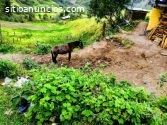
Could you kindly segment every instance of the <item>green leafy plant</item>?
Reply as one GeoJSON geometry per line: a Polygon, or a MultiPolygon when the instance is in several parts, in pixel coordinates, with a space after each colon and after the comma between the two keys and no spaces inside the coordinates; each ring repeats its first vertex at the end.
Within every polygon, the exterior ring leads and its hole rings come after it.
{"type": "Polygon", "coordinates": [[[40,67],[40,65],[36,62],[28,58],[24,58],[23,61],[22,65],[23,65],[24,68],[28,70],[35,69],[39,69],[40,67]]]}
{"type": "Polygon", "coordinates": [[[12,88],[8,86],[2,86],[4,87],[0,87],[0,106],[1,104],[0,109],[0,124],[3,125],[7,124],[20,125],[36,125],[35,123],[33,124],[33,122],[29,123],[27,121],[27,124],[24,120],[25,117],[24,114],[20,114],[18,111],[18,106],[16,106],[17,102],[17,99],[11,100],[11,99],[14,95],[15,93],[19,93],[17,92],[21,90],[16,89],[18,88],[12,87],[12,88]]]}
{"type": "Polygon", "coordinates": [[[134,43],[134,42],[127,38],[123,38],[122,40],[122,44],[123,44],[125,48],[127,48],[131,47],[134,43]]]}
{"type": "Polygon", "coordinates": [[[92,63],[90,62],[86,62],[86,63],[83,68],[83,70],[82,68],[83,72],[87,72],[91,71],[91,69],[92,63]]]}
{"type": "Polygon", "coordinates": [[[51,46],[49,45],[45,45],[37,43],[37,49],[35,53],[39,55],[42,55],[47,54],[51,52],[51,46]]]}
{"type": "Polygon", "coordinates": [[[105,65],[101,64],[100,63],[100,67],[99,65],[100,69],[104,69],[105,67],[105,65]]]}
{"type": "Polygon", "coordinates": [[[101,74],[98,70],[91,71],[86,73],[81,70],[69,69],[65,67],[54,69],[46,69],[42,71],[35,73],[33,79],[35,88],[30,89],[35,92],[27,99],[35,105],[30,108],[26,117],[29,119],[35,118],[38,122],[39,125],[46,121],[52,117],[54,117],[63,124],[83,123],[86,124],[162,124],[166,117],[160,109],[151,103],[154,99],[150,97],[147,91],[142,88],[131,87],[128,81],[122,81],[118,84],[116,81],[115,75],[111,74],[105,75],[101,74]]]}
{"type": "Polygon", "coordinates": [[[23,74],[23,70],[21,66],[19,64],[11,62],[10,60],[6,60],[0,59],[0,78],[3,78],[8,77],[13,78],[17,76],[19,76],[23,74]]]}
{"type": "Polygon", "coordinates": [[[5,44],[1,44],[0,47],[0,52],[5,53],[9,52],[13,52],[15,48],[13,46],[5,44]]]}
{"type": "Polygon", "coordinates": [[[35,91],[34,86],[34,82],[31,81],[27,82],[28,81],[24,82],[22,88],[15,87],[11,87],[12,90],[13,88],[13,94],[11,98],[11,99],[13,102],[13,106],[16,110],[17,109],[19,104],[21,100],[21,99],[25,99],[28,100],[28,96],[32,95],[33,93],[34,95],[34,89],[35,91]]]}
{"type": "Polygon", "coordinates": [[[159,75],[159,80],[158,84],[161,86],[159,87],[163,87],[165,85],[163,84],[167,82],[167,72],[165,73],[163,73],[160,77],[159,75]]]}

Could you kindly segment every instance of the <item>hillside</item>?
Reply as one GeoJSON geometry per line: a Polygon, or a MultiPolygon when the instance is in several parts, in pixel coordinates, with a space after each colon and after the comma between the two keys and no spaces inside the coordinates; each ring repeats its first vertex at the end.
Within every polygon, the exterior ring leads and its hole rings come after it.
{"type": "Polygon", "coordinates": [[[33,6],[48,5],[54,5],[59,6],[57,5],[62,6],[81,6],[88,7],[89,5],[89,1],[91,0],[84,0],[86,1],[78,0],[27,0],[29,1],[21,0],[11,0],[12,5],[23,6],[33,6]]]}
{"type": "MultiPolygon", "coordinates": [[[[90,0],[83,0],[85,1],[79,0],[27,0],[29,1],[21,0],[11,0],[11,1],[13,5],[22,6],[41,6],[39,5],[43,6],[42,5],[48,6],[46,5],[62,6],[66,7],[67,6],[83,6],[87,8],[89,7],[89,4],[90,0]]],[[[137,7],[142,8],[149,9],[153,8],[149,5],[148,6],[149,0],[143,0],[145,1],[141,0],[131,0],[130,6],[131,4],[133,7],[137,7]],[[132,2],[134,1],[134,3],[132,2]]]]}
{"type": "MultiPolygon", "coordinates": [[[[90,0],[83,0],[85,1],[81,0],[54,0],[55,2],[62,6],[73,6],[71,5],[76,6],[83,6],[87,8],[89,7],[89,4],[90,0]]],[[[147,9],[151,9],[152,7],[149,5],[148,4],[150,0],[135,0],[131,0],[131,5],[133,5],[135,7],[143,8],[147,9]],[[134,3],[132,2],[134,1],[134,3]]]]}
{"type": "Polygon", "coordinates": [[[42,6],[45,5],[45,6],[49,5],[47,6],[52,5],[57,6],[59,5],[55,2],[51,0],[27,0],[29,1],[21,0],[11,0],[12,5],[23,6],[42,6]]]}
{"type": "Polygon", "coordinates": [[[89,4],[90,0],[83,0],[85,1],[81,0],[54,0],[55,2],[62,6],[83,6],[87,8],[89,7],[89,4]]]}

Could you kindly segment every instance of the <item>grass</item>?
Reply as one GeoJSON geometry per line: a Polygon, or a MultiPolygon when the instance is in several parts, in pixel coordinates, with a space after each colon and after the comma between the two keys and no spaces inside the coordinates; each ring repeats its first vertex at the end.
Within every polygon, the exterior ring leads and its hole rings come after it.
{"type": "MultiPolygon", "coordinates": [[[[18,110],[19,109],[13,109],[13,104],[11,100],[14,90],[13,91],[10,87],[4,86],[0,86],[0,96],[1,94],[0,99],[0,125],[29,125],[31,124],[24,121],[24,115],[19,113],[18,110]]],[[[31,125],[33,125],[32,122],[31,125]]]]}
{"type": "Polygon", "coordinates": [[[46,22],[31,22],[23,24],[17,23],[4,22],[6,23],[8,27],[2,27],[3,41],[4,44],[16,46],[14,47],[19,48],[25,48],[32,49],[31,47],[35,45],[36,41],[44,44],[48,44],[52,46],[63,44],[80,39],[83,40],[85,46],[91,43],[100,36],[102,24],[100,23],[97,24],[93,17],[90,19],[86,18],[82,18],[84,19],[79,19],[72,21],[60,21],[58,24],[46,22]]]}

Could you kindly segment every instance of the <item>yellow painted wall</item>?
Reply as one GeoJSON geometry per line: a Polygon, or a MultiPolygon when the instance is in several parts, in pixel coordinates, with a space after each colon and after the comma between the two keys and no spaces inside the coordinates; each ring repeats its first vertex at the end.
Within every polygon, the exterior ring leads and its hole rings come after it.
{"type": "Polygon", "coordinates": [[[161,14],[164,10],[165,9],[161,9],[153,8],[151,14],[149,22],[147,28],[147,30],[150,30],[157,26],[159,23],[161,14]]]}

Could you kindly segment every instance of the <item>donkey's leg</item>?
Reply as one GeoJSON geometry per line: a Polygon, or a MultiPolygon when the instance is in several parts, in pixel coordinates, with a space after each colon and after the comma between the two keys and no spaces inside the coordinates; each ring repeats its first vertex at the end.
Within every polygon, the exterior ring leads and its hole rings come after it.
{"type": "Polygon", "coordinates": [[[71,57],[71,52],[69,52],[68,60],[70,61],[71,57]]]}
{"type": "Polygon", "coordinates": [[[55,63],[57,63],[56,57],[57,59],[58,54],[55,54],[55,63]]]}

